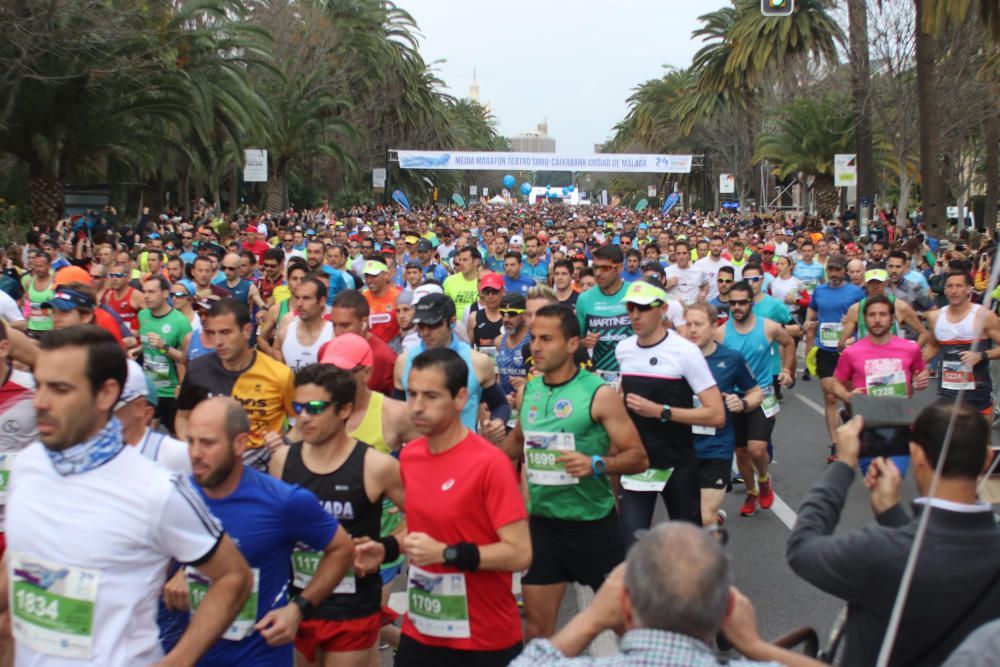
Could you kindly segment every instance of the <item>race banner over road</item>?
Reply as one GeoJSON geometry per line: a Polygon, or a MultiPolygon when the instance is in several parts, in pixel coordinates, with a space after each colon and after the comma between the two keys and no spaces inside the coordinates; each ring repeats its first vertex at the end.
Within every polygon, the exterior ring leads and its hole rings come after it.
{"type": "Polygon", "coordinates": [[[406,169],[451,170],[511,170],[672,173],[691,173],[692,155],[620,154],[572,154],[550,153],[478,152],[428,151],[398,150],[399,166],[406,169]]]}

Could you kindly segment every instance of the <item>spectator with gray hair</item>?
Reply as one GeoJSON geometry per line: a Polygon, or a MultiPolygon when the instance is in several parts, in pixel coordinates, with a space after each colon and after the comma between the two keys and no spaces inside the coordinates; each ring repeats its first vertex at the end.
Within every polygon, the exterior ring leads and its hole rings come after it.
{"type": "Polygon", "coordinates": [[[552,637],[532,641],[510,667],[615,667],[647,665],[705,666],[727,664],[733,667],[784,665],[792,667],[817,667],[823,663],[765,642],[757,633],[754,609],[750,601],[732,585],[731,565],[720,544],[705,531],[686,523],[668,522],[656,526],[635,544],[624,563],[615,569],[598,591],[592,603],[552,637]],[[623,635],[618,655],[605,657],[579,657],[597,635],[607,629],[623,635]],[[720,630],[746,658],[720,662],[711,644],[720,630]]]}

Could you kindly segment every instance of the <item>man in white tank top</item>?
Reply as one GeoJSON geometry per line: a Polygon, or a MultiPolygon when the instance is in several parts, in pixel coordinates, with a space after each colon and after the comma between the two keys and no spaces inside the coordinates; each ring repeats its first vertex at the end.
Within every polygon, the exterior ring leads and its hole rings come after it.
{"type": "Polygon", "coordinates": [[[305,366],[317,362],[319,349],[333,338],[333,328],[331,322],[324,318],[326,303],[326,286],[316,278],[305,279],[296,287],[294,295],[296,315],[290,318],[285,318],[280,327],[272,350],[275,358],[296,371],[305,366]]]}
{"type": "Polygon", "coordinates": [[[971,302],[972,282],[968,272],[953,270],[946,276],[945,289],[948,305],[936,311],[931,311],[926,314],[931,335],[923,353],[926,362],[941,353],[941,369],[939,375],[938,396],[947,399],[954,399],[959,391],[963,391],[963,402],[971,404],[988,416],[992,414],[992,384],[989,372],[989,361],[1000,358],[1000,318],[977,304],[971,302]]]}

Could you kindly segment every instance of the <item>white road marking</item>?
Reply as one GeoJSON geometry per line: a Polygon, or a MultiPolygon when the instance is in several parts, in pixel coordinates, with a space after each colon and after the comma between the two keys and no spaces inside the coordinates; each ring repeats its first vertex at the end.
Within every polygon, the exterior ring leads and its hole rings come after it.
{"type": "Polygon", "coordinates": [[[782,500],[779,495],[774,493],[774,501],[770,509],[779,520],[791,531],[797,519],[797,515],[795,511],[791,509],[789,505],[782,500]]]}
{"type": "MultiPolygon", "coordinates": [[[[609,629],[596,636],[589,646],[588,652],[591,656],[598,657],[604,657],[618,654],[618,644],[617,635],[609,629]]],[[[574,583],[573,588],[575,595],[578,610],[582,610],[588,607],[592,603],[594,595],[592,591],[589,587],[574,583]]]]}
{"type": "Polygon", "coordinates": [[[811,399],[807,396],[801,394],[795,393],[794,396],[800,400],[819,414],[825,418],[825,412],[824,407],[811,399]]]}

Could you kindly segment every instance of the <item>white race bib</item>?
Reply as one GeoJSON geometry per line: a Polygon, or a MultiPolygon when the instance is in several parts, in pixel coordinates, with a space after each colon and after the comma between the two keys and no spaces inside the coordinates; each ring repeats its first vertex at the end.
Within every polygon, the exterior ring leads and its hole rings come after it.
{"type": "Polygon", "coordinates": [[[837,348],[840,337],[843,330],[842,324],[838,322],[834,323],[820,323],[820,344],[826,347],[837,348]]]}
{"type": "MultiPolygon", "coordinates": [[[[230,641],[240,641],[252,634],[257,620],[259,589],[259,568],[252,568],[253,580],[253,589],[233,622],[222,635],[222,639],[230,641]]],[[[189,566],[185,570],[185,576],[188,586],[191,615],[195,612],[211,586],[211,579],[203,575],[194,568],[189,566]]]]}
{"type": "Polygon", "coordinates": [[[663,469],[648,468],[645,472],[632,475],[623,475],[620,479],[622,487],[630,491],[643,492],[659,492],[663,490],[672,473],[673,468],[663,469]]]}
{"type": "Polygon", "coordinates": [[[431,573],[410,563],[409,569],[407,595],[409,620],[420,633],[431,637],[454,638],[471,638],[465,575],[461,573],[431,573]]]}
{"type": "Polygon", "coordinates": [[[94,610],[101,573],[95,569],[77,568],[35,558],[16,552],[8,552],[10,580],[10,603],[13,633],[16,640],[41,653],[73,660],[90,660],[92,653],[94,610]]]}
{"type": "Polygon", "coordinates": [[[765,417],[770,418],[777,414],[780,410],[775,391],[773,386],[770,386],[762,389],[763,399],[761,405],[761,407],[765,417]]]}
{"type": "MultiPolygon", "coordinates": [[[[693,435],[715,435],[717,431],[715,427],[700,425],[691,425],[691,431],[693,435]]],[[[693,396],[693,407],[696,408],[703,407],[697,396],[693,396]]]]}
{"type": "Polygon", "coordinates": [[[971,367],[965,366],[961,362],[957,361],[942,361],[941,388],[951,390],[974,390],[976,385],[971,367]]]}
{"type": "Polygon", "coordinates": [[[568,474],[565,469],[565,464],[556,460],[562,453],[575,450],[575,436],[571,433],[558,433],[529,431],[524,433],[525,460],[528,483],[545,486],[553,486],[579,484],[579,479],[568,474]]]}
{"type": "Polygon", "coordinates": [[[866,377],[866,391],[869,396],[890,397],[908,397],[906,373],[902,370],[897,370],[892,372],[868,375],[866,377]]]}

